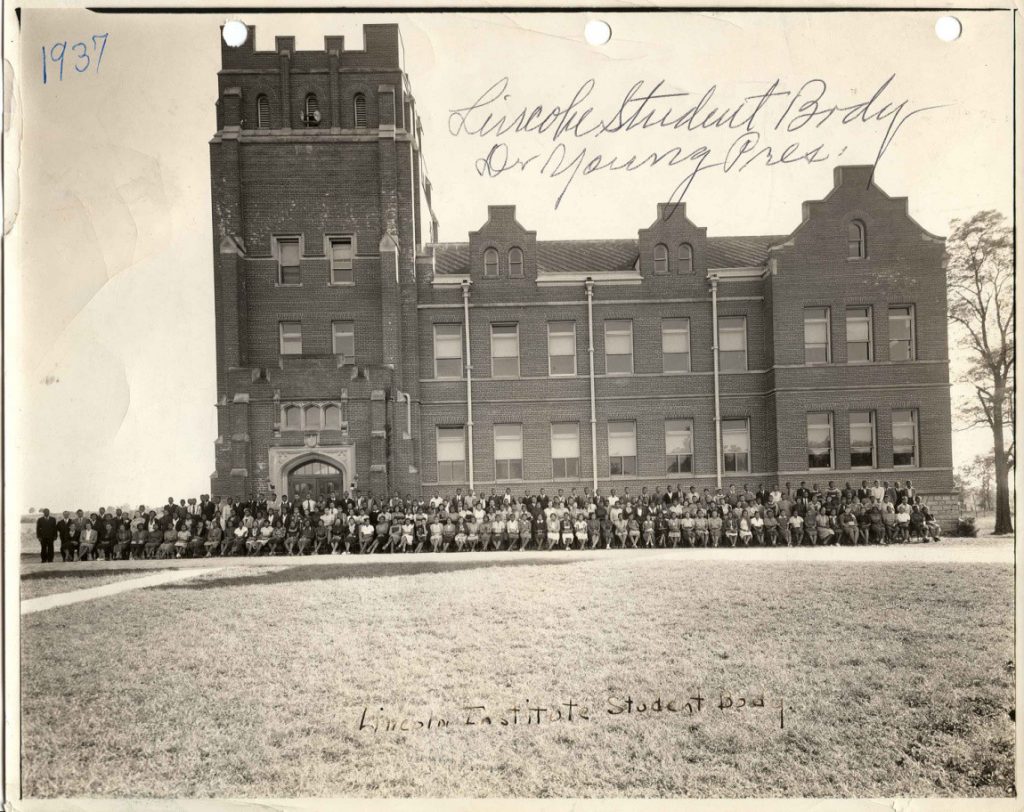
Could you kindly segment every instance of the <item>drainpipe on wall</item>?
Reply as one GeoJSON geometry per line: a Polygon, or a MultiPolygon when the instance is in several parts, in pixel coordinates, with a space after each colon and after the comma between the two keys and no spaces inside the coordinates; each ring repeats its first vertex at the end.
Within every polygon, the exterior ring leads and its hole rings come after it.
{"type": "Polygon", "coordinates": [[[718,281],[717,277],[710,277],[712,301],[713,339],[714,398],[714,418],[716,442],[716,487],[722,488],[722,443],[721,430],[719,364],[719,341],[717,301],[717,287],[718,281]]]}
{"type": "Polygon", "coordinates": [[[597,464],[596,409],[594,359],[593,324],[592,304],[593,300],[593,289],[594,283],[592,278],[588,277],[585,282],[588,310],[588,346],[589,368],[590,408],[592,473],[592,478],[594,494],[596,495],[598,487],[597,464]]]}
{"type": "Polygon", "coordinates": [[[472,368],[470,346],[469,295],[471,283],[469,279],[464,279],[461,284],[463,295],[465,354],[467,414],[467,451],[468,473],[468,487],[471,494],[474,490],[473,419],[472,390],[472,368]]]}

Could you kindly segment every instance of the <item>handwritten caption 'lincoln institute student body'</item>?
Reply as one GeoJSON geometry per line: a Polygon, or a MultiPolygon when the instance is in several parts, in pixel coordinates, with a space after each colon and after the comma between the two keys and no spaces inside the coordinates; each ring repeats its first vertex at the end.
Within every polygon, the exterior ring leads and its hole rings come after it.
{"type": "Polygon", "coordinates": [[[517,100],[510,77],[497,79],[470,103],[449,109],[449,132],[454,137],[479,139],[488,144],[473,165],[480,176],[493,179],[508,173],[537,173],[542,177],[559,181],[555,209],[565,201],[570,188],[589,175],[672,169],[676,185],[667,202],[678,205],[698,178],[715,173],[738,173],[751,166],[775,168],[837,160],[848,148],[839,139],[868,137],[878,141],[873,163],[877,166],[903,126],[913,116],[945,105],[914,107],[907,98],[900,98],[894,73],[861,95],[843,95],[832,90],[824,79],[813,78],[786,87],[779,78],[767,84],[762,92],[729,98],[716,84],[705,89],[670,91],[665,80],[635,82],[623,92],[613,90],[603,98],[595,79],[586,79],[569,98],[550,103],[517,100]],[[664,148],[638,150],[628,143],[628,136],[647,131],[668,134],[664,148]]]}
{"type": "Polygon", "coordinates": [[[382,734],[474,728],[541,727],[562,724],[594,724],[609,720],[634,720],[639,723],[648,720],[675,717],[683,719],[729,714],[741,714],[752,718],[770,715],[779,729],[785,729],[786,709],[783,698],[766,700],[764,693],[746,696],[723,692],[707,697],[697,690],[691,696],[668,698],[660,696],[645,698],[628,695],[609,695],[601,706],[589,706],[571,699],[547,703],[526,701],[489,705],[483,704],[467,704],[443,713],[428,712],[411,714],[395,713],[381,706],[360,708],[357,720],[357,731],[369,734],[382,734]]]}

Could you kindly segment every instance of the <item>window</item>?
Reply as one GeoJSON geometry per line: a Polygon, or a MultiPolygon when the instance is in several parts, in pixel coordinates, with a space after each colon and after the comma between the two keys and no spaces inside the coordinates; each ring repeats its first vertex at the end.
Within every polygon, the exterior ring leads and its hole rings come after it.
{"type": "Polygon", "coordinates": [[[657,244],[654,249],[654,272],[657,274],[664,274],[668,272],[668,248],[663,244],[657,244]]]}
{"type": "Polygon", "coordinates": [[[465,481],[466,477],[466,447],[464,426],[457,427],[438,427],[436,438],[438,473],[438,483],[455,483],[465,481]]]}
{"type": "Polygon", "coordinates": [[[549,376],[576,376],[576,337],[575,322],[571,321],[548,322],[549,376]]]}
{"type": "Polygon", "coordinates": [[[364,94],[358,92],[354,97],[353,103],[354,109],[354,126],[357,128],[364,128],[367,126],[366,119],[366,100],[364,94]]]}
{"type": "Polygon", "coordinates": [[[297,285],[301,283],[300,262],[300,241],[298,237],[289,237],[287,238],[277,238],[276,242],[279,267],[278,283],[284,285],[297,285]]]}
{"type": "Polygon", "coordinates": [[[605,320],[605,340],[606,374],[631,374],[633,371],[632,320],[605,320]]]}
{"type": "Polygon", "coordinates": [[[687,243],[682,243],[679,247],[678,260],[679,258],[679,271],[684,274],[693,272],[693,253],[692,246],[687,243]]]}
{"type": "Polygon", "coordinates": [[[519,340],[517,324],[491,324],[491,373],[494,378],[518,378],[520,373],[519,364],[519,340]]]}
{"type": "Polygon", "coordinates": [[[282,430],[291,431],[328,429],[340,431],[342,423],[342,410],[340,404],[335,403],[319,404],[299,404],[292,403],[282,406],[281,413],[282,430]]]}
{"type": "Polygon", "coordinates": [[[341,410],[339,406],[333,405],[327,405],[324,410],[324,428],[331,430],[340,430],[341,426],[341,410]]]}
{"type": "Polygon", "coordinates": [[[889,360],[894,361],[905,361],[914,360],[915,354],[914,337],[914,311],[912,306],[889,307],[889,360]]]}
{"type": "Polygon", "coordinates": [[[848,257],[852,259],[861,259],[866,258],[866,229],[863,223],[858,220],[852,220],[848,227],[848,257]]]}
{"type": "Polygon", "coordinates": [[[319,406],[312,405],[306,407],[304,411],[304,427],[307,429],[317,429],[321,428],[322,411],[319,406]]]}
{"type": "Polygon", "coordinates": [[[869,411],[863,412],[850,412],[849,416],[850,426],[850,442],[851,468],[875,468],[875,438],[874,413],[869,411]]]}
{"type": "Polygon", "coordinates": [[[264,129],[270,127],[270,109],[268,97],[264,95],[257,96],[257,128],[264,129]]]}
{"type": "Polygon", "coordinates": [[[917,419],[917,412],[913,410],[892,411],[893,461],[894,467],[914,467],[918,464],[917,459],[918,432],[917,419]]]}
{"type": "Polygon", "coordinates": [[[283,355],[300,355],[302,352],[302,346],[301,323],[296,321],[279,322],[280,338],[280,353],[283,355]]]}
{"type": "Polygon", "coordinates": [[[831,413],[807,414],[808,469],[829,469],[833,467],[832,460],[832,449],[833,445],[831,413]]]}
{"type": "Polygon", "coordinates": [[[722,429],[723,471],[728,472],[749,472],[750,454],[750,442],[748,422],[746,419],[728,419],[722,421],[722,429]]]}
{"type": "Polygon", "coordinates": [[[663,372],[690,372],[690,345],[689,318],[667,318],[662,320],[662,342],[663,372]]]}
{"type": "Polygon", "coordinates": [[[321,117],[318,101],[315,94],[310,93],[306,96],[305,101],[304,123],[308,127],[315,127],[319,125],[321,117]]]}
{"type": "Polygon", "coordinates": [[[608,437],[610,476],[635,476],[637,472],[636,429],[634,422],[630,421],[608,422],[608,437]]]}
{"type": "Polygon", "coordinates": [[[665,421],[665,440],[667,463],[666,468],[667,474],[693,474],[693,426],[691,420],[673,419],[665,421]]]}
{"type": "Polygon", "coordinates": [[[498,277],[499,273],[498,264],[498,253],[496,249],[492,248],[487,248],[484,253],[484,276],[494,278],[498,277]]]}
{"type": "Polygon", "coordinates": [[[579,476],[579,423],[551,423],[551,449],[553,478],[571,478],[579,476]]]}
{"type": "Polygon", "coordinates": [[[830,339],[830,309],[826,307],[806,307],[804,311],[804,326],[805,364],[825,364],[831,362],[830,339]]]}
{"type": "Polygon", "coordinates": [[[351,239],[347,238],[330,239],[331,279],[331,284],[354,284],[353,265],[353,248],[351,239]]]}
{"type": "Polygon", "coordinates": [[[509,278],[523,278],[523,251],[517,247],[510,249],[508,256],[509,268],[509,278]]]}
{"type": "Polygon", "coordinates": [[[743,371],[747,368],[746,317],[723,317],[718,319],[719,339],[719,358],[720,370],[724,372],[743,371]]]}
{"type": "Polygon", "coordinates": [[[350,321],[332,321],[333,347],[333,353],[338,356],[342,356],[342,363],[347,364],[352,364],[355,360],[354,331],[354,322],[350,321]]]}
{"type": "Polygon", "coordinates": [[[452,379],[461,378],[463,374],[462,352],[463,334],[461,322],[456,324],[434,324],[434,333],[435,378],[452,379]]]}
{"type": "Polygon", "coordinates": [[[866,307],[847,308],[847,363],[860,363],[872,361],[872,338],[871,307],[866,307]]]}
{"type": "Polygon", "coordinates": [[[518,424],[495,424],[494,431],[495,480],[518,480],[523,478],[522,457],[522,426],[518,424]]]}

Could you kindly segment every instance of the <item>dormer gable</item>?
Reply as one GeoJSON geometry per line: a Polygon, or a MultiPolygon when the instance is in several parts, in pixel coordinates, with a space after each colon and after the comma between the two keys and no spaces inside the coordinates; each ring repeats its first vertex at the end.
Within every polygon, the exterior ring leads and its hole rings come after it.
{"type": "Polygon", "coordinates": [[[909,203],[906,197],[889,195],[875,183],[873,166],[869,165],[837,166],[833,171],[833,187],[823,199],[806,201],[802,205],[802,222],[782,244],[782,248],[800,245],[805,241],[825,257],[853,262],[893,261],[923,243],[942,246],[943,238],[928,232],[909,214],[909,203]]]}
{"type": "Polygon", "coordinates": [[[638,231],[639,271],[644,278],[678,277],[691,278],[703,277],[706,272],[706,228],[696,226],[687,216],[685,203],[659,203],[657,207],[657,217],[649,227],[638,231]]]}
{"type": "Polygon", "coordinates": [[[478,230],[469,233],[469,268],[471,277],[475,280],[537,279],[536,231],[526,230],[516,219],[514,205],[490,205],[488,209],[488,219],[478,230]]]}

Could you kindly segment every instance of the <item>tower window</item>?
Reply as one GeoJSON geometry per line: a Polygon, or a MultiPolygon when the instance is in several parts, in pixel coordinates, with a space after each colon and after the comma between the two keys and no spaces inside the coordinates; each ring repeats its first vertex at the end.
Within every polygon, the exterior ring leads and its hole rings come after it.
{"type": "Polygon", "coordinates": [[[280,353],[283,355],[302,355],[302,340],[301,323],[296,321],[289,321],[287,322],[279,322],[280,344],[280,353]]]}
{"type": "Polygon", "coordinates": [[[853,259],[862,259],[866,258],[866,229],[864,223],[859,220],[852,220],[848,227],[848,258],[853,259]]]}
{"type": "Polygon", "coordinates": [[[363,128],[367,127],[366,116],[366,100],[365,95],[361,93],[357,93],[354,97],[353,103],[354,109],[354,123],[356,128],[363,128]]]}
{"type": "Polygon", "coordinates": [[[282,285],[296,285],[301,284],[300,255],[300,241],[298,237],[290,237],[286,238],[278,238],[276,242],[279,266],[278,277],[278,283],[282,285]]]}
{"type": "Polygon", "coordinates": [[[270,128],[270,109],[269,100],[266,95],[260,95],[257,99],[257,127],[260,129],[270,128]]]}
{"type": "Polygon", "coordinates": [[[305,429],[318,429],[322,427],[322,413],[321,408],[317,405],[310,405],[305,408],[304,413],[305,429]]]}
{"type": "Polygon", "coordinates": [[[305,99],[304,125],[308,127],[315,127],[319,125],[321,119],[321,115],[317,98],[315,94],[309,93],[305,99]]]}
{"type": "Polygon", "coordinates": [[[327,429],[339,430],[341,427],[341,410],[339,406],[335,405],[327,405],[324,409],[324,428],[327,429]]]}
{"type": "Polygon", "coordinates": [[[342,362],[348,364],[354,363],[355,352],[354,335],[354,322],[350,321],[333,321],[332,328],[333,351],[335,355],[342,357],[342,362]]]}
{"type": "Polygon", "coordinates": [[[353,265],[353,247],[351,238],[330,238],[331,258],[331,284],[354,284],[353,265]]]}

